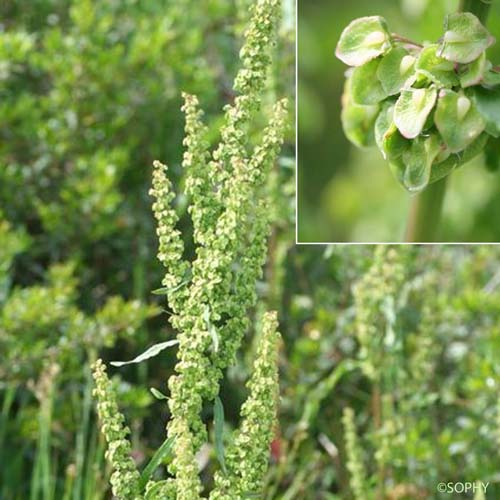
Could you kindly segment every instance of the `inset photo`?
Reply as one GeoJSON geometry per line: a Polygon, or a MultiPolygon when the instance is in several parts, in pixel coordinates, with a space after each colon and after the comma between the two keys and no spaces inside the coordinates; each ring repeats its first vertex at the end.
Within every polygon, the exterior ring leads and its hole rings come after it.
{"type": "Polygon", "coordinates": [[[310,2],[298,0],[298,96],[297,243],[454,242],[459,243],[500,242],[500,176],[500,42],[500,2],[473,0],[420,0],[336,2],[321,0],[310,2]]]}

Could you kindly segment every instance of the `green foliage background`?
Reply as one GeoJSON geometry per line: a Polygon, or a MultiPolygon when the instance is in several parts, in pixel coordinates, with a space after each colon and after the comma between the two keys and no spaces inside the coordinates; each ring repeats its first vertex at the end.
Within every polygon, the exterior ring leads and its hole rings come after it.
{"type": "MultiPolygon", "coordinates": [[[[350,144],[343,133],[340,121],[340,98],[347,68],[333,53],[342,31],[352,19],[363,16],[380,15],[386,18],[392,31],[418,41],[436,41],[442,34],[442,25],[445,14],[456,11],[459,3],[455,0],[386,0],[346,2],[317,0],[309,2],[298,0],[298,60],[299,70],[298,93],[299,114],[298,129],[298,241],[303,242],[367,242],[400,241],[404,233],[410,197],[393,177],[388,166],[376,148],[360,150],[350,144]]],[[[453,173],[449,180],[439,241],[462,242],[498,242],[500,234],[496,221],[500,212],[498,173],[487,172],[480,157],[453,173]]],[[[493,1],[487,24],[489,31],[500,40],[500,4],[493,1]]],[[[488,57],[495,61],[500,61],[500,43],[488,50],[488,57]]]]}

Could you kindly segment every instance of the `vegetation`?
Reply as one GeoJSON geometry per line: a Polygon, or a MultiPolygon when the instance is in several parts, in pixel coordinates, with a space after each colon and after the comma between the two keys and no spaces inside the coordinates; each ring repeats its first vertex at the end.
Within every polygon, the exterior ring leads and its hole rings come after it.
{"type": "MultiPolygon", "coordinates": [[[[500,115],[496,112],[500,98],[500,75],[486,58],[486,51],[495,41],[478,18],[468,11],[446,16],[445,32],[438,43],[423,46],[404,37],[389,32],[385,19],[378,16],[355,19],[343,32],[337,47],[337,56],[344,62],[354,67],[347,80],[343,100],[342,123],[347,136],[355,144],[360,147],[376,144],[389,163],[396,178],[411,193],[419,193],[431,184],[445,179],[450,173],[482,152],[486,147],[489,153],[486,157],[490,168],[496,170],[500,160],[498,142],[500,127],[500,115]]],[[[424,205],[416,208],[426,215],[416,214],[407,234],[411,241],[433,239],[440,210],[439,203],[428,197],[421,199],[431,203],[434,222],[429,223],[429,212],[424,205]]],[[[444,189],[436,192],[442,202],[444,189]]]]}
{"type": "Polygon", "coordinates": [[[283,106],[285,97],[293,110],[293,32],[285,2],[279,20],[276,1],[249,2],[81,2],[40,0],[22,8],[22,2],[2,2],[1,61],[2,74],[0,268],[0,498],[8,500],[96,500],[108,498],[241,498],[325,500],[357,498],[450,498],[436,489],[439,482],[481,481],[488,485],[484,498],[499,497],[500,406],[498,400],[500,288],[498,247],[369,247],[302,247],[293,245],[294,201],[292,114],[283,106]],[[249,6],[256,17],[269,13],[274,21],[244,35],[244,26],[253,26],[249,6]],[[238,48],[263,44],[268,50],[240,54],[238,48]],[[236,93],[226,79],[238,75],[236,93]],[[184,15],[188,7],[196,19],[184,15]]]}
{"type": "MultiPolygon", "coordinates": [[[[426,163],[427,154],[417,154],[429,132],[445,151],[457,130],[470,130],[471,121],[464,127],[449,127],[438,97],[424,124],[424,131],[415,137],[405,138],[398,127],[405,129],[404,103],[415,89],[417,98],[424,91],[432,98],[434,89],[449,96],[442,103],[450,102],[451,91],[471,100],[471,109],[477,106],[476,94],[490,98],[487,122],[491,119],[498,85],[491,80],[487,83],[461,74],[470,63],[459,63],[450,71],[453,62],[441,56],[430,57],[435,49],[450,44],[442,38],[447,31],[461,37],[452,24],[459,19],[478,19],[480,24],[459,25],[477,39],[476,49],[486,48],[475,62],[480,74],[487,59],[496,70],[500,59],[500,44],[492,42],[490,36],[498,38],[500,31],[500,4],[494,1],[422,0],[381,0],[332,5],[327,0],[319,0],[313,4],[304,1],[298,5],[299,38],[298,43],[299,70],[298,175],[298,241],[303,242],[379,242],[383,241],[498,242],[500,234],[490,215],[498,212],[499,188],[496,154],[498,143],[495,132],[488,127],[477,144],[479,153],[472,159],[472,148],[449,154],[445,164],[441,155],[426,163]],[[374,36],[382,35],[379,47],[384,53],[360,66],[349,68],[332,53],[352,19],[371,19],[374,36]],[[389,109],[399,101],[395,132],[387,137],[383,158],[378,147],[359,147],[365,140],[376,146],[374,122],[379,115],[377,139],[381,147],[385,124],[389,127],[391,120],[383,120],[378,108],[389,109]],[[351,98],[373,103],[347,106],[346,75],[351,98]],[[404,59],[406,72],[398,78],[397,62],[404,59]],[[362,125],[363,111],[368,113],[365,134],[362,125]],[[432,61],[444,69],[438,76],[432,61]],[[371,85],[360,84],[364,77],[370,79],[371,85]],[[342,120],[347,128],[347,137],[342,128],[342,120]],[[448,28],[443,24],[447,19],[452,23],[448,28]],[[450,168],[461,161],[463,166],[450,168]],[[357,144],[351,143],[348,137],[354,138],[357,144]],[[479,142],[488,142],[481,149],[479,142]],[[478,31],[472,25],[484,27],[478,31]],[[405,183],[414,191],[408,192],[405,183]]],[[[483,108],[477,123],[482,127],[483,108]]],[[[456,58],[456,54],[445,53],[446,57],[456,58]]],[[[419,122],[409,117],[409,124],[419,122]]],[[[470,44],[465,36],[464,47],[470,44]]],[[[451,149],[462,148],[457,143],[451,149]]]]}
{"type": "MultiPolygon", "coordinates": [[[[203,208],[196,184],[200,165],[181,168],[184,118],[180,112],[182,91],[199,95],[209,119],[200,136],[188,129],[188,136],[216,145],[224,119],[219,110],[236,99],[229,83],[238,70],[238,55],[253,2],[244,0],[230,4],[216,0],[200,6],[198,2],[71,2],[50,0],[33,3],[28,9],[15,2],[2,2],[0,44],[2,113],[0,159],[1,238],[0,299],[1,398],[2,402],[0,498],[107,498],[110,472],[104,461],[105,442],[95,422],[90,365],[100,356],[107,360],[133,358],[148,345],[162,342],[172,334],[164,322],[173,312],[150,292],[158,288],[163,273],[154,261],[157,245],[149,193],[153,158],[169,158],[172,183],[194,201],[196,214],[190,210],[195,226],[203,208]]],[[[236,145],[245,169],[249,148],[259,144],[276,95],[293,98],[293,4],[272,2],[272,23],[255,35],[249,51],[267,47],[257,58],[242,54],[245,71],[237,78],[243,94],[254,94],[238,106],[246,124],[228,108],[228,119],[240,119],[234,131],[228,121],[223,145],[231,148],[218,154],[234,156],[236,145]],[[259,101],[265,113],[254,113],[259,101]],[[245,144],[236,136],[244,130],[245,144]]],[[[173,373],[175,350],[153,360],[124,367],[100,388],[111,391],[131,430],[133,460],[143,469],[164,439],[165,405],[148,390],[151,385],[160,388],[173,373]]],[[[261,179],[252,173],[252,191],[273,206],[267,211],[277,263],[283,251],[280,237],[290,216],[288,200],[279,193],[291,192],[293,167],[292,118],[280,102],[263,146],[256,149],[252,166],[256,172],[265,163],[261,179]],[[276,126],[288,139],[278,162],[273,160],[280,138],[272,135],[276,126]]],[[[214,297],[224,297],[220,288],[228,287],[240,264],[253,265],[270,227],[260,220],[261,234],[254,236],[256,254],[247,263],[240,262],[242,247],[252,236],[250,231],[242,232],[236,244],[228,232],[235,257],[234,268],[217,287],[214,297]]],[[[186,196],[180,195],[173,206],[185,244],[185,261],[195,256],[192,222],[188,220],[186,196]]],[[[221,196],[235,194],[233,210],[224,218],[228,222],[247,192],[246,181],[230,179],[221,196]]],[[[224,433],[238,420],[233,410],[241,405],[241,391],[234,397],[221,395],[225,412],[224,433]]],[[[234,311],[234,304],[224,303],[234,317],[233,342],[245,329],[246,316],[237,324],[242,311],[234,311]]],[[[199,121],[192,96],[186,98],[187,128],[199,121]]],[[[218,299],[210,321],[217,326],[228,320],[218,299]]],[[[250,304],[256,292],[248,293],[247,274],[238,284],[250,304]]],[[[231,347],[221,338],[219,355],[228,357],[231,347]]],[[[237,231],[246,228],[238,215],[237,231]]],[[[247,227],[256,215],[249,209],[247,227]]],[[[278,292],[271,287],[262,300],[278,292]]],[[[273,325],[273,316],[265,315],[267,325],[273,325]]],[[[232,380],[234,387],[244,387],[244,382],[232,380]]],[[[195,277],[208,269],[198,266],[195,277]]],[[[185,145],[192,151],[202,145],[185,145]]]]}

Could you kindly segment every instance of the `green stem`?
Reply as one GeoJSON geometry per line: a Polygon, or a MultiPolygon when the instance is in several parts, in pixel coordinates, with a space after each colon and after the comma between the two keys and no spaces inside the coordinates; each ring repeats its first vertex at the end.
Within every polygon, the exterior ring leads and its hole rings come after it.
{"type": "Polygon", "coordinates": [[[493,1],[494,0],[461,0],[460,5],[459,11],[464,12],[470,12],[474,14],[484,25],[486,22],[490,7],[493,1]]]}
{"type": "MultiPolygon", "coordinates": [[[[435,241],[439,225],[446,188],[446,178],[429,186],[420,194],[414,197],[411,204],[406,233],[406,242],[431,242],[435,241]]],[[[493,0],[460,0],[459,12],[472,12],[485,25],[490,8],[493,0]]]]}
{"type": "Polygon", "coordinates": [[[446,188],[446,177],[430,185],[421,193],[416,196],[412,199],[408,221],[406,236],[406,242],[431,242],[435,241],[440,219],[446,188]]]}

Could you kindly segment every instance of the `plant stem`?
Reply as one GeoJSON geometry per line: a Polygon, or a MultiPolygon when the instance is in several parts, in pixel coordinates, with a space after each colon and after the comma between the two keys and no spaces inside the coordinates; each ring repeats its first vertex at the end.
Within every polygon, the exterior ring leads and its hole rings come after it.
{"type": "Polygon", "coordinates": [[[412,199],[407,226],[406,238],[406,242],[431,242],[435,241],[436,236],[439,225],[440,217],[446,189],[446,177],[430,185],[421,193],[417,195],[412,199]]]}
{"type": "MultiPolygon", "coordinates": [[[[413,198],[410,209],[405,238],[406,242],[431,242],[435,241],[439,225],[446,188],[446,178],[445,178],[429,186],[421,193],[413,198]]],[[[472,12],[485,25],[487,18],[491,4],[493,0],[460,0],[459,12],[472,12]]]]}
{"type": "Polygon", "coordinates": [[[474,14],[483,24],[486,22],[490,7],[493,1],[494,0],[461,0],[459,10],[462,12],[470,12],[474,14]]]}

